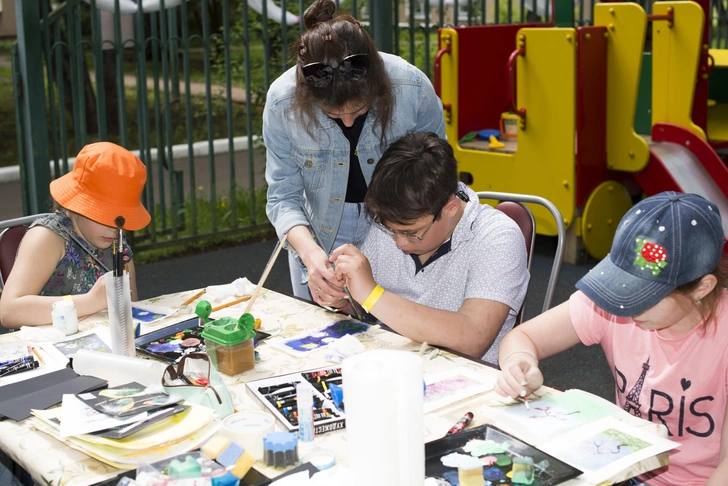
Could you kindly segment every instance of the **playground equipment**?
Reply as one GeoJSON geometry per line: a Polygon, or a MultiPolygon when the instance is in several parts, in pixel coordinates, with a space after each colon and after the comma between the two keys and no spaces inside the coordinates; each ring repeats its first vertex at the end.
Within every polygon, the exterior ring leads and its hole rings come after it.
{"type": "MultiPolygon", "coordinates": [[[[709,0],[656,2],[653,6],[654,13],[648,16],[637,3],[601,3],[594,6],[594,25],[576,28],[537,24],[442,28],[439,32],[439,50],[435,62],[435,85],[444,105],[447,135],[458,159],[461,180],[477,190],[533,194],[550,199],[558,208],[568,229],[565,260],[578,261],[584,249],[598,259],[608,253],[616,226],[637,195],[672,190],[698,193],[717,203],[728,229],[728,169],[716,151],[728,147],[728,89],[717,90],[715,107],[708,108],[709,70],[728,64],[726,51],[709,50],[704,24],[709,0]],[[503,139],[505,148],[490,148],[488,140],[459,141],[469,132],[497,128],[505,111],[519,117],[517,139],[503,139]],[[635,109],[651,99],[651,133],[637,134],[635,130],[635,109]],[[652,24],[652,55],[643,53],[648,21],[652,24]],[[651,83],[648,69],[643,69],[643,58],[651,62],[651,83]]],[[[553,219],[542,208],[532,207],[539,235],[557,235],[553,219]]]]}
{"type": "MultiPolygon", "coordinates": [[[[286,25],[296,25],[299,21],[299,17],[287,11],[282,10],[280,6],[276,5],[273,0],[266,0],[266,13],[268,18],[278,23],[286,22],[286,25]]],[[[138,4],[131,0],[119,0],[119,10],[122,15],[128,15],[137,13],[139,9],[138,4]]],[[[162,7],[161,0],[140,0],[142,10],[146,13],[159,11],[162,7]]],[[[107,12],[114,13],[116,0],[96,0],[96,5],[99,9],[107,12]]],[[[263,16],[263,5],[262,0],[248,0],[248,6],[263,16]]],[[[181,0],[165,0],[164,5],[165,9],[173,8],[180,5],[181,0]]]]}

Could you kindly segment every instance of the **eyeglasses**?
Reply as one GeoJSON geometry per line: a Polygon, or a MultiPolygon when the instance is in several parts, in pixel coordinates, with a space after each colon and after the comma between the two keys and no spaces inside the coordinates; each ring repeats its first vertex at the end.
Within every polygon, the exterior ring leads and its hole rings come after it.
{"type": "Polygon", "coordinates": [[[346,57],[337,65],[333,67],[323,62],[317,62],[308,64],[302,67],[302,72],[304,77],[308,83],[317,88],[322,88],[328,86],[331,82],[333,78],[334,68],[348,79],[359,80],[366,75],[368,67],[368,54],[356,54],[346,57]]]}
{"type": "Polygon", "coordinates": [[[379,221],[375,220],[376,226],[394,238],[396,235],[403,237],[408,240],[412,242],[423,241],[430,230],[441,214],[443,207],[435,215],[432,221],[425,230],[421,236],[417,236],[416,232],[410,232],[399,230],[392,230],[385,226],[379,221]]]}

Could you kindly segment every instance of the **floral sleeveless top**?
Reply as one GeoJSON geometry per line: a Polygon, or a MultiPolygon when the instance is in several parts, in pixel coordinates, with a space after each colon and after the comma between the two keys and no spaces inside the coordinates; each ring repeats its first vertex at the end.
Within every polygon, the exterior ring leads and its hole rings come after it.
{"type": "MultiPolygon", "coordinates": [[[[91,289],[99,277],[112,269],[113,254],[112,247],[102,250],[92,246],[80,237],[73,228],[71,219],[65,212],[57,211],[51,215],[37,219],[30,227],[42,226],[50,229],[64,239],[65,245],[65,254],[58,263],[53,273],[41,292],[41,296],[56,296],[86,293],[91,289]]],[[[125,264],[132,260],[132,252],[124,236],[124,254],[123,259],[125,264]]]]}

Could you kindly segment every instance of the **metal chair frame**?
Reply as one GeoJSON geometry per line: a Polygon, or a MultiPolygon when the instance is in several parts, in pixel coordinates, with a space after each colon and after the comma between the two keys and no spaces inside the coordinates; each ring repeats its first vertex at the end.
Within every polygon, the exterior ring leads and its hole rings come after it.
{"type": "MultiPolygon", "coordinates": [[[[525,208],[530,216],[532,224],[532,228],[531,242],[528,257],[528,269],[530,270],[535,241],[536,227],[535,221],[531,210],[525,205],[526,203],[539,205],[544,207],[550,212],[554,219],[557,227],[557,245],[550,275],[545,294],[542,312],[550,309],[563,258],[566,229],[563,219],[559,210],[551,201],[539,196],[510,193],[487,191],[475,192],[480,199],[486,199],[495,200],[501,202],[509,201],[517,203],[525,208]]],[[[525,300],[519,313],[520,314],[525,304],[525,300]]]]}

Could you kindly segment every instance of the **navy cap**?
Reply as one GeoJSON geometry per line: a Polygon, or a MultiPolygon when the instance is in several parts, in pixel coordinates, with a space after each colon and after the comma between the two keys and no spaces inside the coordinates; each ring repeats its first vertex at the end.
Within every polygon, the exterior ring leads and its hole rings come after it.
{"type": "Polygon", "coordinates": [[[717,206],[699,195],[673,192],[664,192],[644,199],[631,208],[620,221],[613,242],[611,252],[585,276],[577,282],[576,287],[587,295],[597,306],[614,315],[622,317],[635,316],[654,306],[679,286],[696,280],[716,269],[721,259],[724,243],[724,233],[719,212],[717,206]]]}

